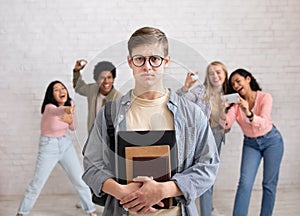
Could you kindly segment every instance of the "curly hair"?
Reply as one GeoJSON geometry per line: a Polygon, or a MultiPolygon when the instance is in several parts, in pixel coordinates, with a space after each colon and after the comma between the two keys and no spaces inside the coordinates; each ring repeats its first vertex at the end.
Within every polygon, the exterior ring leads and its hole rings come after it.
{"type": "Polygon", "coordinates": [[[95,81],[97,81],[100,74],[104,71],[110,71],[112,74],[113,78],[117,77],[116,76],[116,68],[111,62],[107,61],[103,61],[99,62],[95,65],[94,70],[94,75],[93,77],[95,81]]]}

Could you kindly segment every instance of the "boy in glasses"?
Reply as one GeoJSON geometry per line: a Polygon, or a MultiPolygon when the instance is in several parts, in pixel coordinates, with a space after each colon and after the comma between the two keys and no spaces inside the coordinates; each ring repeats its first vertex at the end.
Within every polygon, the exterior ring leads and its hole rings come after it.
{"type": "Polygon", "coordinates": [[[199,215],[194,200],[213,185],[219,165],[219,159],[214,139],[207,120],[200,108],[164,86],[163,79],[164,70],[170,64],[170,57],[168,53],[168,41],[166,36],[161,30],[150,27],[144,27],[134,32],[128,42],[128,65],[132,70],[135,81],[134,89],[112,103],[112,117],[116,134],[121,131],[174,130],[176,135],[177,159],[177,165],[176,172],[169,181],[159,182],[150,177],[137,178],[128,184],[121,184],[116,181],[117,176],[109,160],[111,152],[108,146],[108,135],[106,129],[105,121],[104,110],[98,115],[85,147],[84,155],[84,166],[85,172],[83,176],[84,181],[91,187],[95,194],[101,196],[105,193],[109,195],[102,215],[116,216],[125,215],[133,216],[140,215],[154,216],[159,215],[199,215]],[[159,209],[154,206],[164,206],[161,201],[166,198],[175,198],[176,202],[167,209],[159,209]]]}

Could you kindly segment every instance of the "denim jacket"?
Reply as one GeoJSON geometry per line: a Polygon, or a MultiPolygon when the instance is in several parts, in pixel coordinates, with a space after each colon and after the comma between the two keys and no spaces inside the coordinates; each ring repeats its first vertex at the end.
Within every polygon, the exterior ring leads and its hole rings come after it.
{"type": "Polygon", "coordinates": [[[192,89],[185,92],[182,88],[178,89],[176,92],[178,95],[186,97],[186,98],[195,103],[199,106],[207,117],[208,118],[210,117],[211,111],[211,107],[210,103],[205,101],[206,93],[205,87],[203,84],[199,84],[192,88],[192,89]]]}
{"type": "MultiPolygon", "coordinates": [[[[199,215],[195,204],[195,200],[214,184],[219,165],[219,159],[214,138],[207,119],[199,107],[193,103],[171,91],[169,100],[167,104],[168,108],[174,115],[174,122],[177,150],[177,173],[170,178],[176,182],[183,195],[175,198],[181,205],[182,216],[188,215],[192,216],[199,215]]],[[[87,141],[84,151],[84,170],[83,179],[98,197],[104,194],[101,190],[104,182],[110,178],[117,179],[109,159],[112,154],[108,146],[109,139],[105,122],[104,109],[102,109],[97,116],[92,130],[87,141]]],[[[116,133],[126,130],[126,114],[131,104],[131,90],[128,93],[112,103],[112,117],[116,133]]],[[[119,201],[112,196],[108,196],[103,214],[105,216],[114,216],[127,215],[128,213],[119,205],[119,201]]],[[[116,162],[117,160],[117,155],[113,154],[116,162]]]]}

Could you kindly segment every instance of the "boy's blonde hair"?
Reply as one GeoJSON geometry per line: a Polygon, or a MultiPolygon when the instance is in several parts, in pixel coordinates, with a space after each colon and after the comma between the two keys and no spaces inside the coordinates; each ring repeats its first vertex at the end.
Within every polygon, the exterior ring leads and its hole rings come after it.
{"type": "Polygon", "coordinates": [[[128,47],[129,55],[132,56],[132,50],[137,47],[141,45],[157,44],[161,46],[162,46],[164,54],[163,58],[164,56],[165,58],[168,54],[168,41],[166,36],[165,33],[158,29],[153,27],[144,27],[135,31],[131,36],[128,42],[128,47]]]}

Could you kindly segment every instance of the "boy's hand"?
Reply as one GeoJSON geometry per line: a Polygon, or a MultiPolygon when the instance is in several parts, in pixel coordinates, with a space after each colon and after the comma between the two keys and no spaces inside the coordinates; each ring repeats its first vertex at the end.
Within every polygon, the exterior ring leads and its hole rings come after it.
{"type": "Polygon", "coordinates": [[[154,181],[156,180],[147,179],[142,181],[143,185],[136,191],[128,195],[121,199],[120,204],[125,208],[131,211],[144,214],[157,211],[158,210],[152,207],[152,206],[156,204],[157,204],[162,207],[163,207],[164,204],[160,200],[164,199],[162,191],[163,189],[159,182],[154,181]]]}
{"type": "Polygon", "coordinates": [[[120,200],[124,197],[125,197],[130,194],[138,190],[142,185],[142,183],[130,182],[132,183],[130,183],[126,185],[122,185],[121,187],[122,187],[120,191],[119,189],[119,194],[117,194],[116,199],[120,200]]]}
{"type": "Polygon", "coordinates": [[[83,69],[88,62],[86,61],[88,60],[82,59],[81,60],[77,60],[74,67],[74,71],[77,71],[78,72],[83,69]]]}

